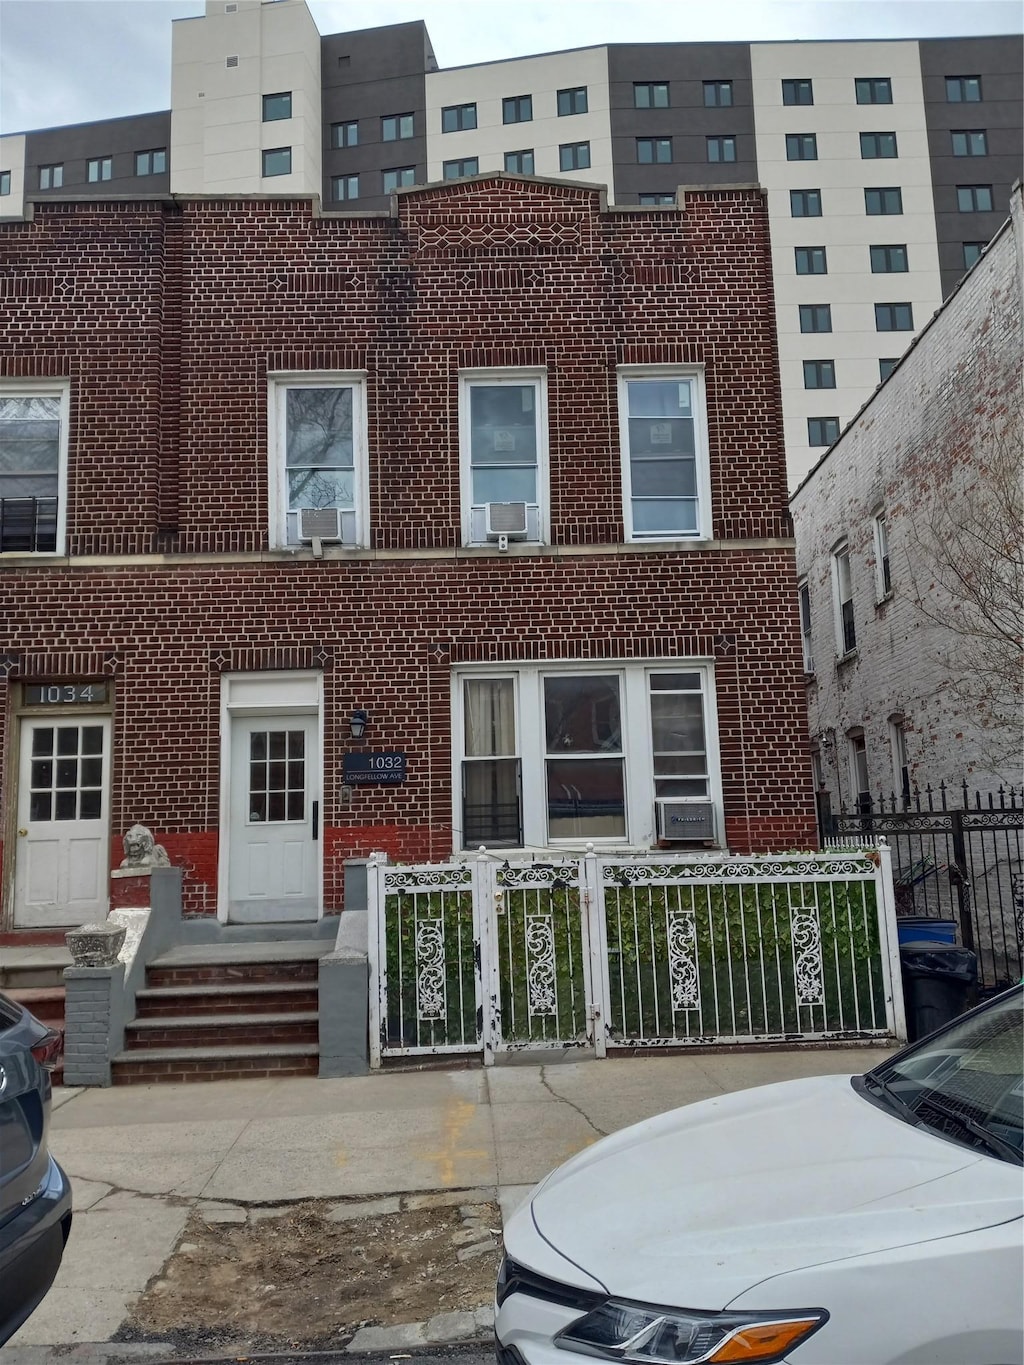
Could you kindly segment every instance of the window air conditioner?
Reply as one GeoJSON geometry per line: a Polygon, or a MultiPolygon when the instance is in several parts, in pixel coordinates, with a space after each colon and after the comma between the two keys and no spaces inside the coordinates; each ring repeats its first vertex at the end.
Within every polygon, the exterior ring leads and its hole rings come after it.
{"type": "Polygon", "coordinates": [[[661,798],[656,800],[657,833],[660,839],[671,841],[684,841],[715,842],[715,815],[713,802],[698,802],[661,798]]]}
{"type": "Polygon", "coordinates": [[[340,542],[343,538],[342,533],[342,511],[338,508],[303,508],[298,510],[299,539],[304,542],[315,540],[340,542]]]}
{"type": "Polygon", "coordinates": [[[528,536],[527,504],[522,502],[485,503],[486,538],[491,541],[502,536],[521,539],[528,536]]]}

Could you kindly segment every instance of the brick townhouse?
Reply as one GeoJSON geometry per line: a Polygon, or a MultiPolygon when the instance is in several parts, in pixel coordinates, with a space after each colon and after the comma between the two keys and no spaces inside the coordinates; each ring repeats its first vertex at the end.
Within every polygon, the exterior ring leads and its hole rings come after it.
{"type": "Polygon", "coordinates": [[[748,851],[812,846],[815,840],[793,547],[787,504],[767,211],[757,186],[688,190],[677,211],[609,210],[598,187],[496,174],[397,193],[385,214],[320,214],[315,198],[164,197],[36,203],[31,220],[0,224],[0,730],[4,928],[55,927],[103,916],[126,829],[142,821],[184,871],[185,912],[230,921],[309,921],[342,909],[345,863],[382,849],[399,861],[440,860],[480,846],[549,856],[586,845],[748,851]]]}

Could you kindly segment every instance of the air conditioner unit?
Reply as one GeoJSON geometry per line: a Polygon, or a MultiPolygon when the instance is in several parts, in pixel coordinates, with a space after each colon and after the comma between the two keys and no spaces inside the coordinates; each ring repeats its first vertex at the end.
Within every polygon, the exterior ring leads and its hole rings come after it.
{"type": "Polygon", "coordinates": [[[309,542],[315,539],[338,542],[342,540],[342,510],[337,508],[303,508],[298,510],[298,536],[301,541],[309,542]]]}
{"type": "Polygon", "coordinates": [[[713,802],[697,802],[663,798],[655,800],[658,838],[668,841],[696,841],[706,843],[715,842],[715,815],[713,802]]]}
{"type": "Polygon", "coordinates": [[[485,503],[485,515],[486,537],[489,541],[503,536],[518,539],[526,538],[528,534],[528,521],[527,504],[522,502],[485,503]]]}

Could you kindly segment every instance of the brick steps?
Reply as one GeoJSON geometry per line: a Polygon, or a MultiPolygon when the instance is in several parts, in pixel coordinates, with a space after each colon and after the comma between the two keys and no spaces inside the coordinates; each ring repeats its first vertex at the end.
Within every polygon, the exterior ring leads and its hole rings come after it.
{"type": "Polygon", "coordinates": [[[127,1050],[113,1058],[113,1082],[118,1085],[208,1081],[231,1079],[250,1079],[277,1076],[317,1075],[319,1065],[318,1044],[302,1045],[270,1045],[251,1047],[191,1047],[127,1050]]]}
{"type": "Polygon", "coordinates": [[[186,1038],[189,1047],[248,1046],[318,1042],[318,1011],[216,1015],[173,1015],[137,1018],[126,1028],[126,1050],[177,1047],[186,1038]]]}
{"type": "Polygon", "coordinates": [[[255,1013],[264,1010],[278,1012],[315,1010],[318,1004],[316,983],[312,980],[274,981],[220,983],[216,982],[191,986],[171,986],[147,987],[136,992],[137,1020],[157,1015],[164,1017],[180,1013],[189,1015],[212,1014],[220,1015],[234,1012],[255,1013]]]}

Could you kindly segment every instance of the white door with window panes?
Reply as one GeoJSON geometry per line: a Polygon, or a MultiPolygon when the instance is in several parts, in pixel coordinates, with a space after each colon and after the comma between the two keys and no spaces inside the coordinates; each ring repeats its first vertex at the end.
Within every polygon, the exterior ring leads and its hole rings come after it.
{"type": "Polygon", "coordinates": [[[656,802],[691,803],[720,830],[722,822],[709,811],[720,807],[720,780],[711,670],[708,666],[650,667],[632,664],[582,670],[579,665],[525,665],[500,673],[468,671],[455,678],[455,708],[457,716],[456,848],[609,845],[649,846],[656,840],[656,802]]]}
{"type": "Polygon", "coordinates": [[[110,720],[105,716],[53,718],[26,718],[21,721],[14,887],[14,921],[17,927],[43,928],[72,926],[104,919],[108,908],[109,872],[109,774],[110,720]]]}
{"type": "Polygon", "coordinates": [[[228,918],[233,921],[256,922],[316,920],[319,915],[319,870],[320,818],[318,722],[316,716],[282,714],[231,718],[231,749],[228,892],[228,918]]]}

